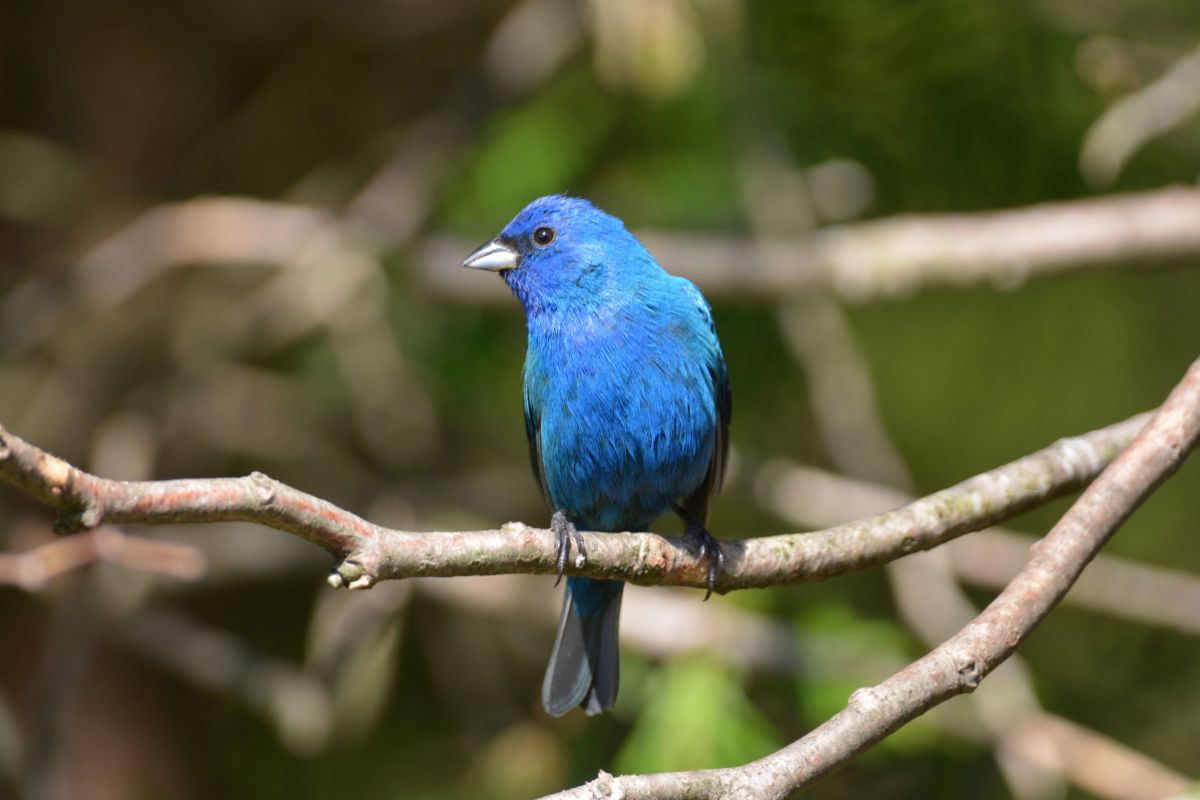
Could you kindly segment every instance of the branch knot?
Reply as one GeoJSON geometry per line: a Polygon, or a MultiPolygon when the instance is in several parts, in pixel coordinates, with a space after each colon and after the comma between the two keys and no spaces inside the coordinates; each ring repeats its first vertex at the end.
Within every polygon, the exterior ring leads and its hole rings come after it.
{"type": "Polygon", "coordinates": [[[250,476],[251,481],[255,484],[258,494],[260,500],[264,506],[268,506],[272,504],[275,498],[276,492],[276,488],[275,481],[265,474],[258,471],[253,471],[250,476]]]}
{"type": "Polygon", "coordinates": [[[625,800],[626,795],[623,787],[619,779],[606,771],[600,770],[596,779],[589,785],[591,796],[597,800],[625,800]]]}
{"type": "Polygon", "coordinates": [[[968,693],[978,687],[983,677],[982,667],[978,659],[972,651],[960,650],[953,653],[952,658],[957,672],[960,677],[960,684],[968,693]]]}

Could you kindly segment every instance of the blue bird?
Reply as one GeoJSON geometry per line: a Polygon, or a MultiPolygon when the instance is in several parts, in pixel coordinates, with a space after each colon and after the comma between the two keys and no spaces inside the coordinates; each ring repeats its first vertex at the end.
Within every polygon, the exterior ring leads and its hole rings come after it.
{"type": "MultiPolygon", "coordinates": [[[[579,199],[554,194],[531,202],[492,240],[470,254],[464,267],[500,272],[526,314],[528,342],[523,379],[525,421],[533,470],[552,512],[560,580],[574,540],[579,559],[587,560],[579,529],[610,532],[646,530],[655,519],[671,508],[684,519],[688,534],[708,562],[709,595],[724,562],[719,545],[704,527],[710,500],[724,479],[731,403],[727,371],[708,303],[693,283],[665,272],[620,220],[579,199]]],[[[556,639],[543,684],[542,699],[548,713],[559,717],[577,705],[593,715],[614,705],[618,687],[617,629],[623,582],[569,577],[556,639]]]]}

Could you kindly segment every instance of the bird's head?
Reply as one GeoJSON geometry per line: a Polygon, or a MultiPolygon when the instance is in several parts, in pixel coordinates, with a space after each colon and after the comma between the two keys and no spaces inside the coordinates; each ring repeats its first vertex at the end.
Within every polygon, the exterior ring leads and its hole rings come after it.
{"type": "Polygon", "coordinates": [[[658,267],[645,249],[625,228],[622,222],[583,199],[552,195],[532,201],[503,229],[498,237],[476,249],[463,263],[465,267],[499,272],[529,314],[565,307],[575,308],[591,306],[629,287],[629,279],[640,272],[658,267]]]}

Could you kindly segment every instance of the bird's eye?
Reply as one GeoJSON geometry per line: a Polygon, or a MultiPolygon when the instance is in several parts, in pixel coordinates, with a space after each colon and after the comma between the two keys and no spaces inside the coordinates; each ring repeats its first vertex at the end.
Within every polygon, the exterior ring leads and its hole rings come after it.
{"type": "Polygon", "coordinates": [[[541,247],[547,246],[554,240],[556,235],[554,229],[543,226],[538,228],[534,232],[533,237],[534,243],[541,247]]]}

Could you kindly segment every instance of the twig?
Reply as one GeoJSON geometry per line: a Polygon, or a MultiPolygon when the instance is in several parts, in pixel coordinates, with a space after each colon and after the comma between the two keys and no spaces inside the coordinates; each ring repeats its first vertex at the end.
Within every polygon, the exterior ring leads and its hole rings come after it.
{"type": "Polygon", "coordinates": [[[0,584],[16,585],[28,591],[39,591],[52,578],[90,563],[101,561],[117,564],[128,568],[154,572],[184,580],[195,580],[204,574],[206,566],[203,554],[191,545],[132,537],[113,527],[105,526],[67,538],[56,540],[22,553],[0,553],[0,584]]]}
{"type": "Polygon", "coordinates": [[[1095,187],[1108,187],[1115,181],[1128,160],[1149,142],[1188,121],[1200,106],[1200,48],[1196,48],[1174,62],[1164,74],[1148,85],[1116,102],[1100,116],[1086,133],[1079,160],[1081,174],[1095,187]]]}
{"type": "MultiPolygon", "coordinates": [[[[1063,602],[1146,624],[1168,627],[1191,635],[1200,635],[1200,576],[1169,568],[1136,562],[1119,556],[1100,553],[1072,589],[1063,602]]],[[[902,492],[806,466],[791,463],[785,467],[768,466],[759,498],[763,505],[782,518],[795,524],[827,526],[913,501],[912,497],[902,492]]],[[[999,528],[989,528],[955,540],[945,548],[950,566],[961,579],[978,586],[1002,588],[1020,571],[1036,541],[1034,537],[999,528]]]]}
{"type": "MultiPolygon", "coordinates": [[[[256,473],[246,477],[133,482],[114,481],[92,476],[0,429],[0,481],[14,484],[61,512],[55,528],[67,532],[109,523],[199,523],[234,520],[252,521],[284,531],[324,547],[339,560],[328,581],[335,587],[368,588],[379,580],[407,577],[529,573],[550,574],[556,571],[554,539],[552,532],[512,522],[497,530],[434,532],[394,531],[371,523],[328,502],[256,473]]],[[[726,570],[717,587],[721,591],[822,579],[874,566],[990,525],[1089,483],[1144,425],[1147,416],[1142,415],[1079,437],[1063,439],[1043,450],[872,519],[813,533],[789,534],[725,542],[726,570]]],[[[640,583],[704,587],[707,567],[687,540],[646,533],[583,533],[589,557],[585,566],[569,565],[568,573],[640,583]]]]}
{"type": "Polygon", "coordinates": [[[774,800],[825,777],[915,717],[954,696],[973,691],[987,675],[1005,660],[1060,600],[1090,560],[1151,491],[1177,469],[1200,438],[1200,358],[1135,440],[1090,486],[1035,549],[1028,564],[980,615],[934,650],[875,687],[859,689],[850,698],[847,708],[801,739],[760,760],[735,768],[614,777],[605,773],[587,785],[553,795],[554,800],[618,796],[626,798],[756,798],[774,800]]]}
{"type": "Polygon", "coordinates": [[[1183,798],[1196,787],[1193,781],[1139,753],[1080,725],[1052,714],[1042,713],[1032,717],[1023,724],[1006,733],[1000,744],[1001,748],[1017,754],[1031,762],[1067,775],[1074,784],[1100,797],[1115,800],[1162,800],[1166,798],[1183,798]]]}
{"type": "MultiPolygon", "coordinates": [[[[1200,635],[1200,576],[1112,556],[1100,555],[1072,589],[1065,602],[1149,625],[1163,626],[1193,635],[1200,635]]],[[[1016,573],[1035,540],[1030,537],[992,529],[955,542],[948,550],[954,570],[966,581],[979,586],[1001,587],[1016,573]]]]}
{"type": "MultiPolygon", "coordinates": [[[[1130,262],[1143,265],[1200,254],[1200,189],[1170,187],[1152,191],[968,214],[906,215],[821,229],[815,233],[761,244],[745,238],[672,234],[638,230],[637,234],[665,268],[697,282],[709,297],[746,297],[774,301],[786,293],[826,290],[853,302],[907,295],[928,286],[990,284],[1013,289],[1032,275],[1130,262]]],[[[453,268],[477,242],[441,237],[428,240],[419,260],[422,280],[428,289],[445,299],[460,302],[513,302],[501,281],[484,281],[453,268]]]]}

